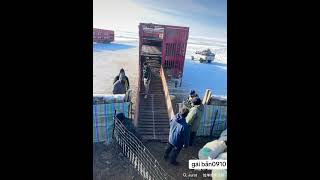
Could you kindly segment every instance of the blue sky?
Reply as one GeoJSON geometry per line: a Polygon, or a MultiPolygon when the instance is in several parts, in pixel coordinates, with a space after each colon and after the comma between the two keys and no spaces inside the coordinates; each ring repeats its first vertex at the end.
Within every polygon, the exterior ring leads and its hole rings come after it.
{"type": "Polygon", "coordinates": [[[162,24],[186,26],[190,27],[190,36],[199,36],[216,38],[226,40],[227,36],[227,0],[93,0],[93,17],[94,27],[117,30],[136,32],[138,31],[138,23],[143,22],[149,23],[149,22],[162,24]]]}

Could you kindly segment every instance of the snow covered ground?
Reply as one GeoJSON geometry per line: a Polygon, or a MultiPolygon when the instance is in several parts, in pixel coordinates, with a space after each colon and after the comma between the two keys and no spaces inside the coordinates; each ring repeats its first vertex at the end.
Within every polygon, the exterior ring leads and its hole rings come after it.
{"type": "MultiPolygon", "coordinates": [[[[206,89],[210,89],[213,90],[214,95],[223,96],[227,96],[227,42],[223,40],[203,37],[192,37],[190,36],[188,41],[184,71],[181,89],[188,91],[191,89],[195,89],[202,98],[206,89]],[[191,54],[196,51],[205,49],[209,48],[216,54],[216,58],[214,62],[210,64],[203,64],[191,60],[191,54]]],[[[119,72],[120,68],[124,68],[128,77],[129,77],[131,87],[135,89],[137,84],[138,72],[138,34],[133,32],[115,31],[115,41],[109,44],[93,44],[93,93],[112,93],[112,85],[113,79],[119,72]]]]}
{"type": "Polygon", "coordinates": [[[182,84],[181,88],[187,91],[194,88],[201,98],[204,94],[206,89],[211,89],[214,95],[223,96],[227,96],[227,42],[217,39],[201,37],[189,37],[187,48],[182,84]],[[210,64],[199,63],[198,61],[192,61],[191,56],[195,51],[199,51],[203,50],[209,48],[216,54],[214,62],[210,64]]]}
{"type": "Polygon", "coordinates": [[[123,68],[126,74],[129,78],[131,88],[134,89],[137,87],[137,83],[135,81],[138,77],[138,47],[136,43],[124,42],[117,42],[117,41],[110,44],[94,44],[93,47],[93,93],[98,94],[103,93],[112,94],[112,90],[113,82],[114,77],[119,74],[120,69],[123,68]]]}

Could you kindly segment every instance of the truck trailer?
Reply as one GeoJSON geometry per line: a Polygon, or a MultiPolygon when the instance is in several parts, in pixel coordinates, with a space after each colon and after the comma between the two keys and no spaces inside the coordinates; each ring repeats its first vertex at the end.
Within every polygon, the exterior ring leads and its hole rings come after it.
{"type": "Polygon", "coordinates": [[[148,23],[140,23],[139,28],[139,52],[140,62],[146,60],[144,59],[152,57],[154,58],[158,58],[161,64],[164,68],[172,74],[172,76],[178,78],[178,76],[182,77],[183,73],[184,64],[188,38],[189,34],[189,27],[182,27],[178,26],[164,25],[148,23]]]}
{"type": "Polygon", "coordinates": [[[182,78],[188,37],[189,31],[189,27],[184,27],[165,25],[146,23],[139,23],[139,73],[138,88],[136,98],[136,105],[134,123],[143,141],[154,140],[165,142],[168,140],[169,128],[169,119],[174,116],[173,107],[168,86],[168,80],[172,78],[182,78]],[[148,94],[148,98],[146,98],[146,92],[142,77],[142,69],[145,61],[151,69],[152,73],[148,94]]]}
{"type": "Polygon", "coordinates": [[[93,28],[93,42],[100,43],[109,43],[114,41],[114,31],[110,30],[101,29],[95,28],[93,28]]]}

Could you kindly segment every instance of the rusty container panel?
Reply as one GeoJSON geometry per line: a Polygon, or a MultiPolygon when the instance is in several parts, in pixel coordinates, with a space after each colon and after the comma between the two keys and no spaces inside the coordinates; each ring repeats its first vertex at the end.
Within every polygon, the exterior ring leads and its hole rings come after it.
{"type": "Polygon", "coordinates": [[[162,64],[167,68],[171,68],[172,70],[173,76],[178,77],[183,75],[183,71],[187,44],[189,32],[189,28],[185,27],[170,26],[166,26],[165,29],[163,44],[162,59],[162,64]]]}
{"type": "Polygon", "coordinates": [[[161,64],[166,68],[170,68],[172,71],[174,77],[180,76],[184,75],[183,74],[184,63],[189,33],[189,28],[185,27],[166,25],[153,24],[147,23],[140,23],[139,28],[139,56],[141,56],[142,44],[148,44],[150,41],[155,42],[160,42],[161,50],[161,58],[162,56],[161,64]]]}
{"type": "Polygon", "coordinates": [[[101,29],[95,28],[93,28],[93,42],[103,43],[107,42],[108,43],[114,41],[114,31],[110,30],[101,29]]]}

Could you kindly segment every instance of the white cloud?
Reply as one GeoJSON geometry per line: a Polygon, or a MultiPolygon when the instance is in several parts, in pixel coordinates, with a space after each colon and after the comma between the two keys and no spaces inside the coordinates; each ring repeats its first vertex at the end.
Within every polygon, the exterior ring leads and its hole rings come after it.
{"type": "MultiPolygon", "coordinates": [[[[170,8],[164,8],[157,5],[156,1],[149,1],[156,3],[151,3],[148,5],[145,3],[138,2],[134,0],[93,0],[93,26],[98,28],[111,29],[116,31],[119,30],[125,31],[138,32],[138,26],[140,22],[164,24],[190,27],[190,35],[196,35],[211,36],[226,38],[226,29],[213,28],[206,24],[200,23],[196,21],[191,20],[184,14],[185,12],[180,11],[170,8]]],[[[204,11],[209,12],[208,7],[204,7],[204,6],[189,0],[185,3],[180,4],[182,9],[187,8],[191,13],[187,16],[192,16],[192,13],[204,11]],[[194,7],[191,10],[190,7],[194,7]]]]}

